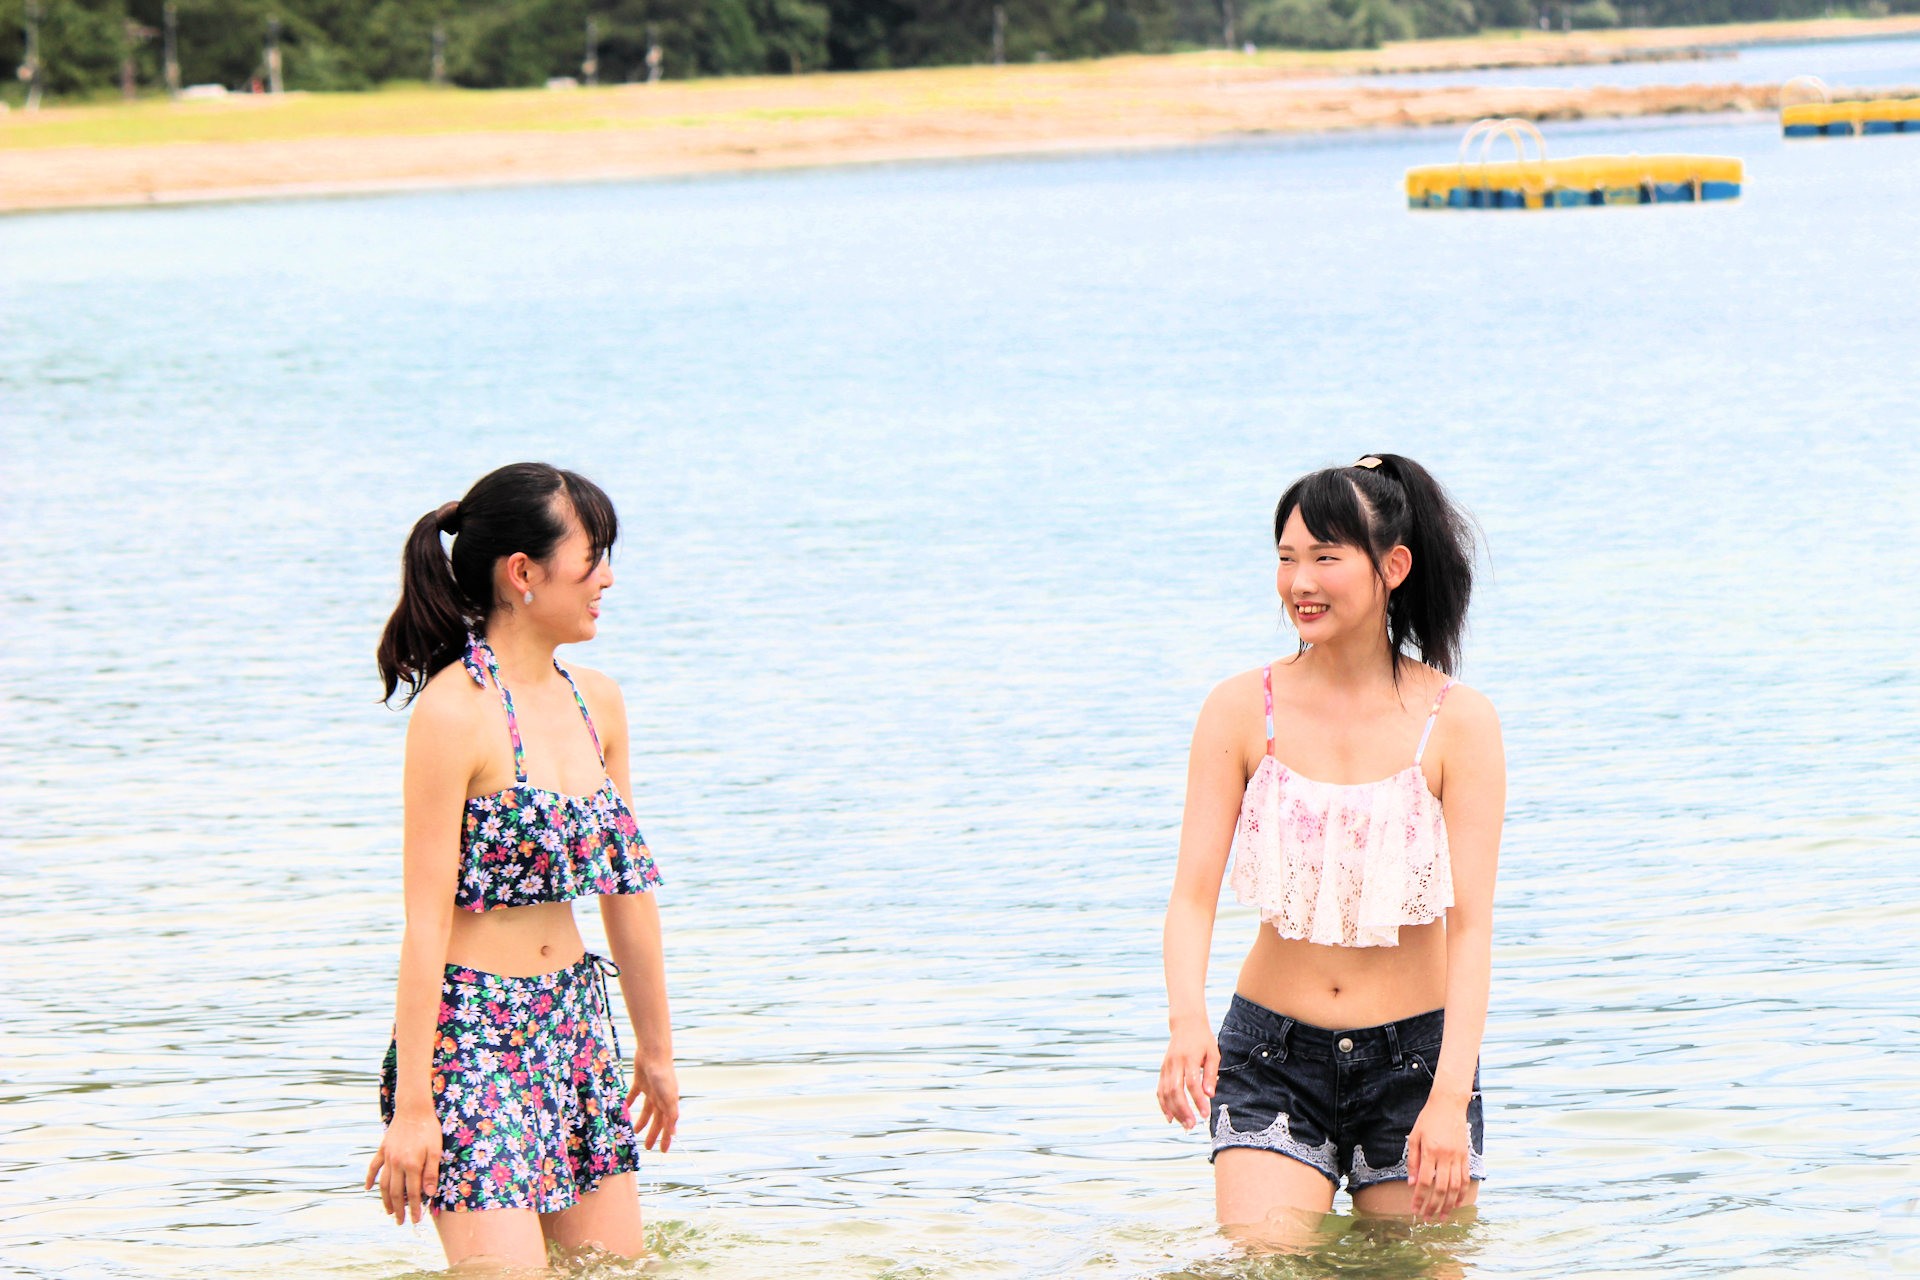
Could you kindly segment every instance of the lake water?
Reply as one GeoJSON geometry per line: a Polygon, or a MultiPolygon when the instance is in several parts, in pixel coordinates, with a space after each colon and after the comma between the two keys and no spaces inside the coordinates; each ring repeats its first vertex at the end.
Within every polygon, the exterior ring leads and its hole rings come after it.
{"type": "MultiPolygon", "coordinates": [[[[676,1149],[642,1174],[663,1277],[1824,1277],[1917,1266],[1911,1198],[1920,1179],[1920,979],[1916,375],[1920,143],[1899,138],[1787,147],[1770,119],[1550,128],[1556,151],[1700,150],[1746,156],[1749,194],[1735,205],[1504,215],[1409,214],[1398,183],[1406,165],[1452,159],[1453,130],[1063,159],[0,219],[0,530],[5,542],[0,939],[0,1271],[32,1276],[394,1279],[440,1266],[432,1230],[392,1227],[362,1191],[399,937],[398,779],[404,716],[378,706],[372,657],[409,523],[494,465],[531,456],[585,469],[615,496],[624,526],[601,639],[572,657],[621,679],[632,714],[637,810],[661,863],[685,1122],[676,1149]],[[1235,1261],[1214,1233],[1204,1139],[1161,1122],[1152,1095],[1165,1032],[1158,949],[1193,715],[1212,682],[1288,649],[1272,594],[1271,503],[1296,473],[1386,448],[1426,461],[1480,517],[1488,544],[1464,675],[1502,708],[1512,772],[1485,1071],[1491,1173],[1478,1226],[1408,1231],[1335,1220],[1319,1251],[1284,1263],[1235,1261]]],[[[1256,923],[1227,903],[1210,988],[1216,1018],[1256,923]]]]}
{"type": "Polygon", "coordinates": [[[1339,85],[1401,86],[1429,88],[1453,85],[1584,87],[1604,85],[1739,84],[1776,86],[1802,75],[1818,76],[1834,88],[1890,89],[1908,86],[1920,94],[1920,35],[1904,37],[1730,46],[1698,60],[1635,62],[1612,64],[1413,73],[1340,79],[1339,85]]]}

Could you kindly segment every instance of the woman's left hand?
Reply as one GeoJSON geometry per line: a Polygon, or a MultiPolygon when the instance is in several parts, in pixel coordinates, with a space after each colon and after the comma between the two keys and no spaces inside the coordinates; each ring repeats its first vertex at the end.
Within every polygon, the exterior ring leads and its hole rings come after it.
{"type": "Polygon", "coordinates": [[[663,1154],[669,1149],[678,1122],[679,1098],[676,1072],[670,1060],[659,1061],[637,1058],[634,1065],[633,1082],[626,1099],[630,1112],[637,1098],[644,1098],[644,1103],[635,1118],[635,1127],[642,1135],[645,1148],[652,1151],[656,1145],[663,1154]]]}
{"type": "Polygon", "coordinates": [[[1468,1119],[1469,1098],[1446,1098],[1435,1092],[1423,1108],[1408,1138],[1409,1185],[1412,1191],[1412,1210],[1417,1221],[1438,1221],[1447,1217],[1460,1205],[1471,1184],[1469,1174],[1470,1133],[1468,1119]]]}

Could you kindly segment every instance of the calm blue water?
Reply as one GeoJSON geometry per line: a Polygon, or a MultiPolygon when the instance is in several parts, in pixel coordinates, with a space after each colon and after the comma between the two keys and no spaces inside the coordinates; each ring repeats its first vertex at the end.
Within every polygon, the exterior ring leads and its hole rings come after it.
{"type": "MultiPolygon", "coordinates": [[[[0,1270],[57,1277],[397,1277],[439,1264],[431,1231],[392,1228],[361,1191],[399,932],[399,716],[376,705],[372,655],[408,523],[497,463],[534,456],[585,469],[615,495],[625,527],[601,640],[572,657],[620,678],[633,716],[638,809],[661,863],[686,1118],[679,1144],[643,1175],[668,1277],[1827,1276],[1900,1266],[1920,1157],[1915,870],[1920,792],[1915,416],[1920,149],[1904,138],[1785,148],[1772,121],[1552,129],[1555,152],[1704,149],[1748,158],[1748,198],[1728,207],[1409,215],[1398,184],[1406,165],[1452,158],[1454,131],[1088,158],[0,219],[0,529],[10,569],[0,584],[0,890],[11,907],[0,940],[0,1270]],[[1211,683],[1279,652],[1268,513],[1296,472],[1383,448],[1425,460],[1481,518],[1489,547],[1465,674],[1502,708],[1513,772],[1485,1073],[1493,1176],[1477,1228],[1405,1234],[1335,1221],[1324,1249],[1281,1265],[1232,1262],[1213,1233],[1204,1141],[1164,1126],[1152,1100],[1165,1023],[1157,953],[1192,718],[1211,683]]],[[[1221,1004],[1255,922],[1223,908],[1212,991],[1221,1004]]]]}
{"type": "Polygon", "coordinates": [[[1616,64],[1417,73],[1350,78],[1328,83],[1432,88],[1453,85],[1584,87],[1610,85],[1729,84],[1778,85],[1797,76],[1816,75],[1833,87],[1881,89],[1910,87],[1920,94],[1920,36],[1736,46],[1699,60],[1620,63],[1616,64]]]}

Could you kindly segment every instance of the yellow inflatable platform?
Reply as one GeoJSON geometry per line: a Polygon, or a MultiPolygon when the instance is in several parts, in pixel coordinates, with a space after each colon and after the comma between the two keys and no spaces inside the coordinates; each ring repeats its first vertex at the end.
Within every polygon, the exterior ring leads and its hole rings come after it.
{"type": "Polygon", "coordinates": [[[1829,89],[1818,77],[1804,76],[1789,81],[1783,86],[1780,99],[1783,134],[1786,138],[1846,136],[1850,137],[1897,133],[1920,134],[1920,98],[1832,101],[1829,89]]]}
{"type": "Polygon", "coordinates": [[[1533,209],[1712,201],[1738,198],[1743,180],[1743,164],[1738,158],[1682,155],[1585,156],[1548,160],[1544,139],[1532,123],[1518,119],[1485,119],[1472,125],[1463,139],[1457,164],[1414,167],[1405,174],[1408,203],[1411,209],[1533,209]],[[1492,147],[1503,138],[1514,144],[1514,160],[1491,160],[1492,147]],[[1477,158],[1468,160],[1468,153],[1477,141],[1481,146],[1477,158]]]}

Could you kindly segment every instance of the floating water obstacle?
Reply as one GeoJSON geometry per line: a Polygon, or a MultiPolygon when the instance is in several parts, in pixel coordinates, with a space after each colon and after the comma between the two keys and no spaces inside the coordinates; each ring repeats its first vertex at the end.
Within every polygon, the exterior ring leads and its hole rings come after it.
{"type": "Polygon", "coordinates": [[[1819,77],[1803,76],[1788,81],[1782,88],[1780,100],[1783,135],[1788,138],[1847,136],[1900,133],[1920,134],[1920,98],[1898,98],[1834,101],[1826,84],[1819,77]]]}
{"type": "Polygon", "coordinates": [[[1728,157],[1676,155],[1582,156],[1548,160],[1543,135],[1529,120],[1488,118],[1471,125],[1461,143],[1459,162],[1452,164],[1409,168],[1405,182],[1410,209],[1530,209],[1697,202],[1736,199],[1741,193],[1743,161],[1728,157]],[[1495,161],[1490,156],[1496,144],[1503,138],[1513,143],[1515,159],[1495,161]],[[1468,160],[1473,144],[1479,143],[1478,157],[1468,160]]]}

